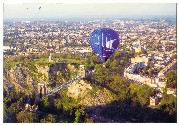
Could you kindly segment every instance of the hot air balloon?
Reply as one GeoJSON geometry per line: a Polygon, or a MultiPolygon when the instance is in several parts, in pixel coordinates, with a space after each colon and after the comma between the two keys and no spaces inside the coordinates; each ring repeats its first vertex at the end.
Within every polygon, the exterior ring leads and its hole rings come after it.
{"type": "Polygon", "coordinates": [[[92,48],[92,49],[97,56],[101,59],[103,63],[113,54],[118,47],[119,43],[119,37],[118,32],[115,31],[111,29],[107,28],[100,28],[95,30],[90,34],[89,39],[89,43],[92,48]]]}

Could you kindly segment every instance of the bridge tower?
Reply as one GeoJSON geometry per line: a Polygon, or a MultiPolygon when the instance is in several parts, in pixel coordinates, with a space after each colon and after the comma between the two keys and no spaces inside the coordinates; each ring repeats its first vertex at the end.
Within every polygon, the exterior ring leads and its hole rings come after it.
{"type": "Polygon", "coordinates": [[[43,95],[47,93],[47,88],[46,83],[38,83],[38,93],[41,95],[43,95]]]}
{"type": "Polygon", "coordinates": [[[49,58],[49,62],[53,61],[52,60],[52,56],[50,52],[49,58]]]}
{"type": "Polygon", "coordinates": [[[80,75],[83,79],[86,75],[85,66],[84,65],[80,65],[79,68],[79,77],[80,75]]]}

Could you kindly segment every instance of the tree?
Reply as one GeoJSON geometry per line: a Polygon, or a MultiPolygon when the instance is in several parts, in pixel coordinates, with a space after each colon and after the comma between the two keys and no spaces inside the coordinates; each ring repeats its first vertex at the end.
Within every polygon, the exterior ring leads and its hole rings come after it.
{"type": "Polygon", "coordinates": [[[105,63],[104,63],[106,67],[110,67],[110,65],[112,61],[111,57],[110,59],[109,57],[105,63]]]}
{"type": "Polygon", "coordinates": [[[141,86],[137,84],[131,84],[130,87],[130,91],[132,98],[132,100],[137,101],[143,106],[147,105],[149,103],[150,95],[151,97],[154,93],[154,89],[147,86],[148,85],[143,85],[141,86]]]}
{"type": "Polygon", "coordinates": [[[43,96],[42,99],[42,103],[45,109],[49,108],[50,104],[48,98],[48,96],[43,96]]]}
{"type": "Polygon", "coordinates": [[[85,123],[93,123],[93,118],[91,117],[86,113],[85,116],[85,123]]]}
{"type": "Polygon", "coordinates": [[[3,103],[3,122],[5,122],[7,118],[6,119],[7,115],[7,107],[5,103],[3,103]]]}
{"type": "Polygon", "coordinates": [[[60,99],[56,99],[54,103],[54,105],[57,109],[61,109],[62,107],[62,103],[60,99]]]}
{"type": "Polygon", "coordinates": [[[169,88],[176,88],[177,86],[177,75],[176,70],[172,70],[168,72],[166,78],[167,79],[166,86],[167,88],[171,87],[169,88]]]}
{"type": "Polygon", "coordinates": [[[171,59],[174,60],[172,59],[177,59],[177,54],[172,54],[171,59]]]}
{"type": "Polygon", "coordinates": [[[137,97],[137,89],[138,89],[140,85],[133,83],[131,83],[129,87],[130,91],[130,94],[133,101],[137,101],[138,100],[137,97]]]}
{"type": "Polygon", "coordinates": [[[164,94],[166,95],[163,95],[162,99],[161,99],[159,107],[161,108],[159,109],[161,109],[166,112],[167,112],[171,115],[176,115],[177,107],[177,100],[175,96],[171,95],[164,94]]]}
{"type": "Polygon", "coordinates": [[[120,60],[120,64],[123,65],[124,65],[125,61],[124,60],[120,60]]]}
{"type": "Polygon", "coordinates": [[[102,64],[96,64],[94,70],[95,68],[95,72],[96,71],[94,75],[95,75],[95,81],[96,81],[101,84],[105,84],[108,80],[109,76],[107,70],[107,69],[105,66],[104,68],[102,64]]]}
{"type": "Polygon", "coordinates": [[[24,112],[22,111],[18,113],[16,119],[17,117],[17,122],[22,123],[34,123],[40,121],[38,119],[38,115],[34,113],[30,112],[24,112]]]}
{"type": "Polygon", "coordinates": [[[49,115],[47,116],[43,119],[40,120],[41,123],[55,123],[56,121],[55,117],[51,114],[47,114],[49,115]]]}
{"type": "Polygon", "coordinates": [[[114,58],[119,58],[121,53],[118,51],[117,51],[113,54],[114,56],[114,58]]]}
{"type": "Polygon", "coordinates": [[[110,64],[111,69],[112,68],[118,67],[118,62],[115,60],[111,62],[113,63],[110,64]]]}
{"type": "Polygon", "coordinates": [[[13,122],[16,122],[16,115],[19,111],[20,112],[21,109],[19,104],[17,102],[13,102],[15,103],[12,103],[10,107],[7,109],[7,114],[8,112],[9,116],[13,122]]]}
{"type": "Polygon", "coordinates": [[[144,85],[140,86],[137,90],[137,96],[138,100],[142,106],[147,105],[149,103],[150,95],[151,97],[154,93],[154,89],[151,88],[146,85],[144,85]]]}
{"type": "Polygon", "coordinates": [[[75,122],[74,120],[75,123],[82,122],[81,116],[84,116],[85,114],[84,108],[82,107],[81,107],[77,108],[77,110],[75,112],[75,122]]]}
{"type": "Polygon", "coordinates": [[[58,71],[57,72],[57,76],[56,83],[63,83],[63,76],[62,72],[58,71]]]}
{"type": "Polygon", "coordinates": [[[125,78],[121,77],[118,75],[114,75],[109,77],[113,77],[112,78],[108,86],[117,94],[119,99],[123,100],[128,98],[128,96],[129,84],[125,78]]]}

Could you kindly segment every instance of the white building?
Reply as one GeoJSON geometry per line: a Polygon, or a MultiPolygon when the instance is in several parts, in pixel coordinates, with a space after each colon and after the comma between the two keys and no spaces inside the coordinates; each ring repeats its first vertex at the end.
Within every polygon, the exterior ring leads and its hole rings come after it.
{"type": "Polygon", "coordinates": [[[135,64],[133,63],[139,63],[144,62],[147,67],[150,57],[144,56],[138,56],[134,58],[131,58],[131,63],[135,64]]]}
{"type": "Polygon", "coordinates": [[[49,62],[53,61],[52,60],[52,56],[50,52],[49,58],[49,62]]]}

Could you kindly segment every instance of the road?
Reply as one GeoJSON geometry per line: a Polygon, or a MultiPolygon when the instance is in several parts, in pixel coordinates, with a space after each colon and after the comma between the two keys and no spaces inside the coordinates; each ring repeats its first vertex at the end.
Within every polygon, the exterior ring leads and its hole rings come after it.
{"type": "Polygon", "coordinates": [[[11,83],[18,89],[24,92],[28,95],[30,92],[28,90],[24,88],[16,82],[14,82],[16,81],[12,79],[8,80],[7,79],[4,75],[3,78],[3,80],[7,83],[11,83]]]}

